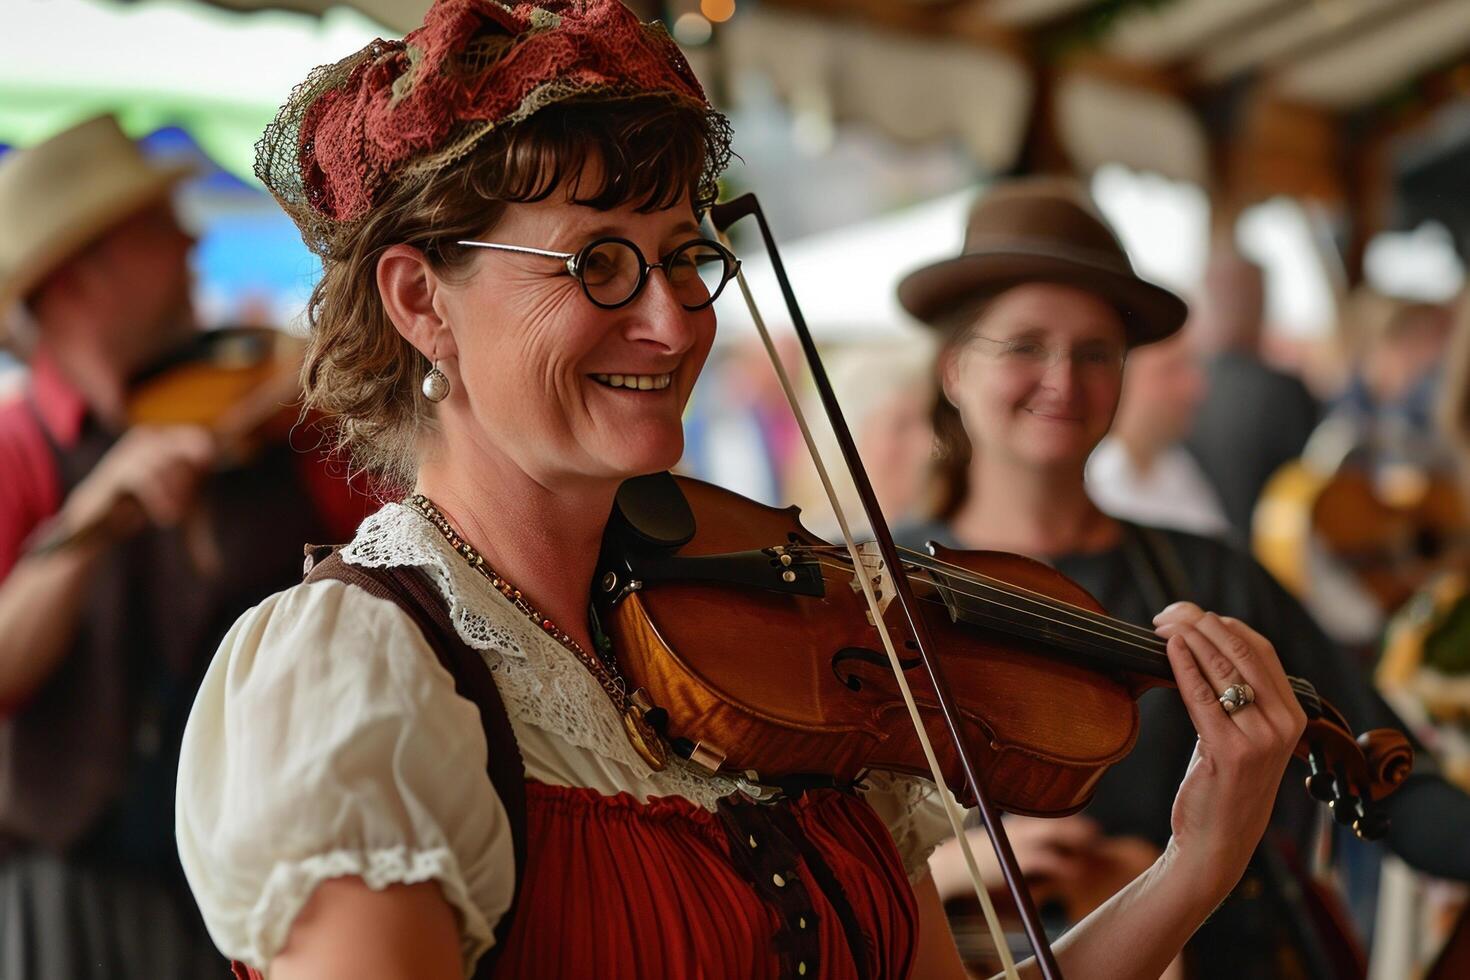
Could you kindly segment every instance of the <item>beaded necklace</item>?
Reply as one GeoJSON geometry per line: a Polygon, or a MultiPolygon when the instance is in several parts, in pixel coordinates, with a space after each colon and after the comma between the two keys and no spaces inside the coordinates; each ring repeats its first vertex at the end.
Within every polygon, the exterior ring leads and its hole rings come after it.
{"type": "Polygon", "coordinates": [[[667,766],[667,747],[646,720],[636,691],[631,697],[610,653],[605,656],[595,656],[584,649],[575,639],[536,609],[514,585],[488,565],[478,551],[461,536],[438,507],[423,494],[415,494],[406,502],[433,526],[459,555],[517,609],[566,649],[592,674],[620,714],[629,742],[655,772],[667,766]]]}

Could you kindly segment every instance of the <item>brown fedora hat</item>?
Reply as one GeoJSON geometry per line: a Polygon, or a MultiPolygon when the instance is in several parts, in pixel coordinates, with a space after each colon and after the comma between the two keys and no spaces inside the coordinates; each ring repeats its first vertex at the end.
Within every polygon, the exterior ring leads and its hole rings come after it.
{"type": "Polygon", "coordinates": [[[1103,297],[1120,312],[1130,347],[1161,340],[1179,330],[1187,315],[1187,304],[1175,294],[1137,276],[1122,244],[1087,196],[1074,182],[1056,178],[1029,178],[1003,184],[980,197],[970,211],[963,251],[959,256],[924,266],[908,274],[898,285],[898,300],[912,316],[931,326],[944,326],[948,317],[968,302],[989,298],[1025,282],[1053,282],[1078,287],[1103,297]]]}

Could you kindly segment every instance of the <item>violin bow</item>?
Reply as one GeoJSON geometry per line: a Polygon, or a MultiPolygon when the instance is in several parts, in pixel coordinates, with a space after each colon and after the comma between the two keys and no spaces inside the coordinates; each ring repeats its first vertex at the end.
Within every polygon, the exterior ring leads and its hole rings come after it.
{"type": "MultiPolygon", "coordinates": [[[[961,733],[959,715],[936,655],[931,654],[932,642],[888,527],[795,295],[761,206],[752,193],[710,208],[709,219],[721,241],[729,248],[727,229],[742,217],[754,216],[815,386],[885,564],[896,572],[892,577],[895,593],[936,696],[937,704],[992,846],[1045,980],[1059,980],[1062,976],[997,811],[990,802],[961,733]]],[[[737,281],[799,426],[837,518],[859,582],[954,831],[960,843],[979,900],[1003,960],[1006,976],[1015,980],[1018,976],[991,901],[980,878],[958,807],[948,788],[868,576],[857,573],[864,564],[788,375],[777,352],[742,271],[737,269],[737,281]]]]}

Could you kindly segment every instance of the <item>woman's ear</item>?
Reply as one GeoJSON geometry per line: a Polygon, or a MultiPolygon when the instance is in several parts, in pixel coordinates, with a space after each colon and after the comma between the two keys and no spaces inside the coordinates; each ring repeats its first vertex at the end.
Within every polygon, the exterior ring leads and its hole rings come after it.
{"type": "Polygon", "coordinates": [[[957,402],[954,394],[959,388],[959,363],[962,349],[956,344],[949,344],[940,352],[938,360],[937,371],[941,397],[952,405],[957,406],[957,402]]]}
{"type": "Polygon", "coordinates": [[[428,359],[453,357],[456,353],[452,332],[434,303],[436,291],[443,285],[422,251],[406,244],[397,244],[387,248],[379,257],[376,267],[376,282],[384,308],[399,333],[428,359]]]}

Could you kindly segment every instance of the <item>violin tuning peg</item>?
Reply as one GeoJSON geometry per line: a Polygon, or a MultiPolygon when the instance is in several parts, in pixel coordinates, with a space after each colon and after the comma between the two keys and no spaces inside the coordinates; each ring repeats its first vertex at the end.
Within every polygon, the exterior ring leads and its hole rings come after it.
{"type": "Polygon", "coordinates": [[[1379,810],[1367,807],[1362,800],[1358,800],[1354,808],[1357,816],[1352,825],[1355,835],[1361,840],[1369,841],[1382,839],[1386,834],[1390,825],[1390,819],[1379,810]]]}
{"type": "Polygon", "coordinates": [[[1314,751],[1308,754],[1308,765],[1310,773],[1305,782],[1308,793],[1319,802],[1330,803],[1336,796],[1335,781],[1331,774],[1323,768],[1318,757],[1314,751]]]}
{"type": "Polygon", "coordinates": [[[1359,819],[1356,809],[1360,804],[1360,799],[1350,794],[1345,794],[1327,803],[1334,819],[1339,825],[1349,826],[1359,819]]]}
{"type": "Polygon", "coordinates": [[[1309,795],[1320,802],[1329,803],[1334,799],[1333,777],[1326,773],[1314,773],[1306,778],[1306,787],[1309,795]]]}

